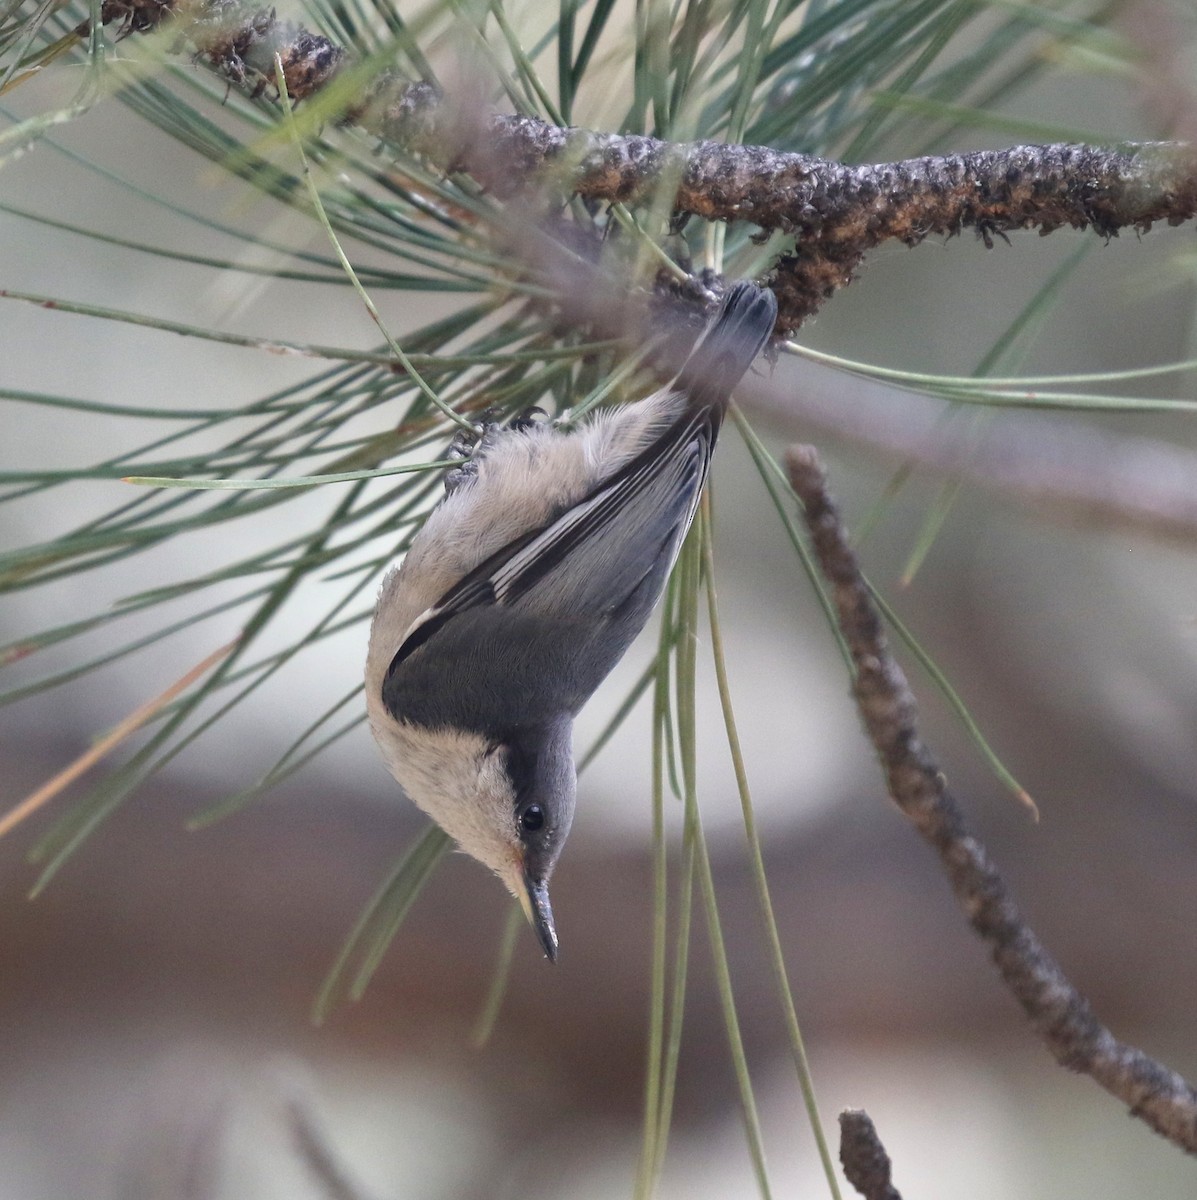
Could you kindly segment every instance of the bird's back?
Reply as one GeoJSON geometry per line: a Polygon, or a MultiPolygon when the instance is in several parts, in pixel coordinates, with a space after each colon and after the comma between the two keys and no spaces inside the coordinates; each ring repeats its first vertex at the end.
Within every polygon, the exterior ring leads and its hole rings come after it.
{"type": "Polygon", "coordinates": [[[771,333],[776,311],[771,292],[743,282],[730,289],[719,314],[670,386],[644,400],[605,411],[574,432],[543,426],[498,435],[479,460],[477,473],[435,509],[398,572],[385,580],[372,632],[367,678],[368,702],[382,703],[393,718],[432,728],[453,727],[489,734],[497,728],[524,726],[579,709],[637,636],[657,601],[694,513],[730,393],[771,333]]]}

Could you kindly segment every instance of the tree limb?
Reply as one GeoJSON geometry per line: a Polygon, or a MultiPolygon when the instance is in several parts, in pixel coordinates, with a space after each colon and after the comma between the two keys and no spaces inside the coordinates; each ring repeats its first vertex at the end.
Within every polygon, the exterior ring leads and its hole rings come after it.
{"type": "Polygon", "coordinates": [[[800,498],[822,572],[832,586],[836,611],[855,664],[854,696],[867,733],[882,763],[890,796],[937,853],[974,932],[986,943],[1003,979],[1058,1062],[1072,1070],[1089,1075],[1160,1135],[1189,1152],[1197,1154],[1197,1093],[1184,1078],[1137,1049],[1114,1039],[1023,919],[1004,880],[965,821],[962,811],[948,790],[938,764],[918,734],[916,703],[905,677],[888,648],[881,621],[850,545],[840,514],[827,491],[824,471],[813,448],[795,445],[786,454],[792,485],[800,498]]]}
{"type": "MultiPolygon", "coordinates": [[[[1091,228],[1108,238],[1125,228],[1146,231],[1157,220],[1177,224],[1197,215],[1197,160],[1188,146],[1164,143],[1118,148],[1071,145],[1028,146],[869,165],[847,165],[804,154],[711,141],[677,144],[651,137],[562,128],[532,116],[462,111],[428,83],[411,83],[394,71],[375,78],[345,117],[396,146],[423,156],[444,171],[464,171],[497,196],[580,197],[599,202],[634,202],[671,188],[670,208],[678,219],[693,214],[709,220],[742,220],[795,235],[795,250],[780,259],[772,285],[779,298],[778,332],[790,333],[851,279],[868,251],[889,240],[915,245],[931,234],[951,236],[970,226],[987,241],[1017,229],[1091,228]]],[[[177,12],[179,29],[203,61],[234,84],[257,93],[272,85],[274,54],[279,54],[291,99],[311,98],[353,62],[345,50],[329,39],[239,0],[105,0],[102,17],[131,33],[150,29],[177,12]]]]}

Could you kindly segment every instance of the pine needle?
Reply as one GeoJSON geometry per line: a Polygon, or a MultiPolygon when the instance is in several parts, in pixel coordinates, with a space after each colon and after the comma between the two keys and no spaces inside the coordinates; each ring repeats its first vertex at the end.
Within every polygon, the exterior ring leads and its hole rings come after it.
{"type": "Polygon", "coordinates": [[[5,835],[53,799],[139,729],[203,675],[229,655],[240,639],[234,639],[205,658],[158,695],[135,710],[77,759],[18,804],[0,819],[0,838],[5,835]]]}

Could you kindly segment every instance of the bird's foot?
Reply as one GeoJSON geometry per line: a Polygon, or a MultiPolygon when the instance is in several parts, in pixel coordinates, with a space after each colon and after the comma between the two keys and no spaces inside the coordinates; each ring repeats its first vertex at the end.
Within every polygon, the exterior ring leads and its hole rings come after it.
{"type": "Polygon", "coordinates": [[[461,463],[446,473],[444,481],[446,495],[450,495],[459,487],[476,477],[480,460],[495,443],[508,432],[524,432],[550,420],[545,410],[537,406],[531,406],[512,417],[506,424],[501,423],[499,409],[489,408],[480,413],[477,423],[472,430],[459,429],[444,454],[445,459],[457,460],[461,463]]]}

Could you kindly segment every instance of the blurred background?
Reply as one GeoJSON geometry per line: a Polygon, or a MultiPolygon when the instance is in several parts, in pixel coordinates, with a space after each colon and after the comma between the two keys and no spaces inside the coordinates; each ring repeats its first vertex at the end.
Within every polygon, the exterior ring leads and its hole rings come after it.
{"type": "MultiPolygon", "coordinates": [[[[367,627],[359,623],[301,655],[112,814],[33,902],[27,851],[54,811],[0,840],[0,1195],[18,1197],[612,1197],[630,1195],[640,1141],[651,931],[649,708],[644,704],[581,778],[578,820],[553,890],[563,955],[552,969],[523,934],[491,1041],[472,1045],[507,914],[498,883],[456,856],[433,876],[364,997],[313,1027],[311,1002],[359,912],[423,824],[388,776],[363,726],[243,812],[195,833],[185,822],[263,773],[309,721],[359,680],[367,627]]],[[[839,1108],[862,1105],[874,1117],[907,1197],[1189,1197],[1196,1168],[1088,1081],[1063,1073],[1037,1043],[956,911],[936,863],[889,803],[852,707],[840,657],[738,437],[727,436],[715,470],[717,575],[733,687],[790,974],[829,1137],[839,1108]]],[[[964,483],[911,586],[899,582],[943,481],[917,472],[861,547],[866,569],[952,681],[996,750],[1040,806],[1037,825],[993,778],[927,678],[908,662],[928,739],[1038,932],[1111,1029],[1193,1078],[1197,1073],[1197,567],[1191,547],[1071,524],[1052,511],[964,483]]],[[[1193,229],[1161,229],[1104,243],[1067,230],[987,248],[972,236],[882,250],[798,337],[804,345],[890,367],[967,375],[1062,262],[1092,241],[1023,366],[1036,374],[1133,368],[1193,356],[1193,229]]],[[[0,286],[270,338],[367,347],[378,337],[349,290],[211,270],[52,230],[0,211],[0,286]]],[[[4,203],[154,245],[180,243],[178,216],[80,168],[73,152],[163,196],[300,249],[325,249],[314,223],[273,205],[114,102],[100,103],[35,150],[4,165],[4,203]]],[[[314,374],[311,361],[5,301],[0,329],[0,384],[142,407],[235,405],[314,374]]],[[[701,801],[775,1194],[826,1195],[770,978],[712,674],[700,653],[701,801]]],[[[1027,84],[944,148],[962,150],[1026,141],[1032,123],[1137,140],[1185,132],[1193,20],[1183,6],[1125,4],[1106,29],[1138,55],[1136,70],[1075,44],[1027,84]]],[[[0,710],[0,806],[6,811],[126,715],[236,633],[232,616],[187,628],[133,656],[0,710]]],[[[720,1198],[756,1194],[701,918],[697,914],[676,1111],[661,1195],[720,1198]]],[[[328,500],[310,492],[288,509],[189,534],[139,557],[3,596],[2,642],[88,615],[130,593],[222,567],[328,500]]],[[[774,449],[803,438],[820,444],[851,527],[872,511],[899,461],[825,429],[803,403],[876,404],[901,414],[910,397],[786,359],[774,376],[795,398],[792,418],[758,426],[774,449]]],[[[0,467],[81,467],[148,441],[146,423],[11,404],[6,407],[0,467]]],[[[28,496],[0,510],[3,549],[43,540],[121,502],[127,484],[98,479],[28,496]]],[[[1036,420],[1194,445],[1191,415],[1087,417],[993,411],[987,429],[1036,420]]],[[[654,651],[646,637],[582,716],[577,744],[591,743],[654,651]]],[[[64,103],[80,70],[64,62],[13,95],[22,114],[64,103]]],[[[279,614],[263,645],[294,641],[326,584],[317,574],[279,614]]],[[[6,665],[7,688],[71,666],[84,652],[70,643],[6,665]]],[[[400,333],[456,300],[383,296],[384,315],[400,333]]],[[[1134,381],[1132,394],[1191,397],[1192,374],[1134,381]]],[[[185,250],[230,255],[222,234],[188,223],[185,250]]],[[[598,95],[574,119],[603,128],[610,101],[598,95]]]]}

